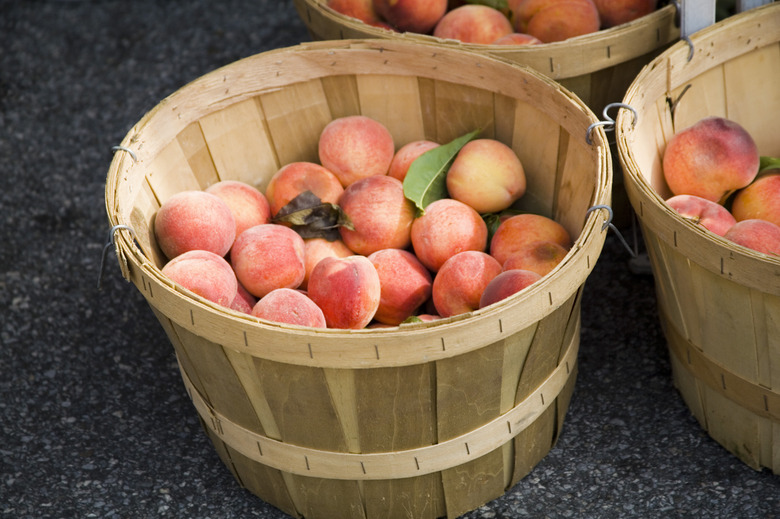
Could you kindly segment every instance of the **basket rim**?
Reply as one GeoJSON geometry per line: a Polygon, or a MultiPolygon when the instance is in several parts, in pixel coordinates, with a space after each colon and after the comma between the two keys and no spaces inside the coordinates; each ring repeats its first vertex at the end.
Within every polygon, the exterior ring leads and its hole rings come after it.
{"type": "MultiPolygon", "coordinates": [[[[656,233],[658,238],[710,271],[764,292],[780,295],[780,257],[756,251],[730,241],[684,218],[670,207],[650,183],[637,162],[632,145],[635,139],[631,113],[620,109],[615,124],[618,152],[629,197],[641,223],[656,233]],[[743,272],[753,272],[748,279],[743,272]]],[[[651,107],[658,98],[644,89],[645,85],[652,85],[667,97],[705,66],[711,67],[720,65],[731,59],[778,42],[780,31],[771,35],[772,41],[755,37],[755,24],[765,23],[772,14],[774,26],[780,27],[780,3],[774,2],[734,15],[690,35],[690,43],[681,40],[662,53],[643,68],[628,88],[623,103],[640,111],[641,107],[651,107]],[[752,36],[744,46],[733,45],[728,56],[715,56],[708,52],[709,43],[720,37],[726,28],[732,35],[735,29],[752,36]],[[672,62],[687,64],[671,71],[672,62]],[[691,72],[684,72],[675,77],[674,72],[690,67],[691,72]],[[694,49],[689,61],[687,55],[694,49]]]]}
{"type": "MultiPolygon", "coordinates": [[[[134,282],[153,306],[175,301],[184,305],[180,313],[166,316],[184,327],[202,332],[207,328],[207,339],[255,356],[302,365],[370,368],[411,364],[454,356],[478,348],[457,340],[445,345],[442,333],[467,334],[479,322],[483,329],[490,328],[497,339],[520,330],[525,322],[516,318],[516,309],[523,304],[532,306],[531,316],[550,312],[549,307],[557,308],[578,293],[594,266],[605,239],[608,214],[602,210],[583,215],[583,227],[572,248],[553,274],[546,276],[522,293],[484,309],[439,321],[381,329],[348,330],[308,328],[267,322],[220,306],[197,296],[179,287],[166,278],[134,241],[132,234],[120,230],[116,237],[117,256],[127,278],[134,282]],[[269,345],[275,335],[296,336],[302,347],[295,351],[275,350],[269,345]],[[403,356],[399,339],[412,339],[426,341],[430,346],[419,348],[412,359],[403,356]],[[565,297],[553,296],[557,284],[568,284],[565,297]]],[[[237,68],[277,62],[290,53],[327,52],[338,50],[376,51],[383,52],[396,49],[419,50],[422,44],[373,40],[343,40],[336,42],[307,43],[257,54],[217,69],[185,85],[164,99],[144,116],[126,135],[120,146],[134,151],[134,156],[127,153],[116,154],[111,162],[106,183],[106,208],[110,225],[133,225],[121,219],[116,206],[117,187],[130,168],[142,166],[144,161],[154,157],[154,145],[140,137],[143,131],[174,110],[182,117],[175,120],[176,126],[160,123],[164,130],[175,135],[178,127],[188,124],[188,106],[183,102],[187,95],[203,84],[219,84],[237,68]]],[[[493,63],[542,82],[582,113],[589,122],[597,119],[582,101],[550,79],[527,67],[494,57],[478,56],[477,66],[493,63]]],[[[592,205],[608,204],[611,185],[611,160],[604,129],[598,126],[591,135],[600,162],[592,205]]],[[[245,95],[250,97],[274,87],[255,87],[245,95]]],[[[449,53],[459,57],[465,54],[455,50],[433,51],[436,56],[449,53]]],[[[230,99],[234,102],[241,97],[234,93],[230,99]]]]}

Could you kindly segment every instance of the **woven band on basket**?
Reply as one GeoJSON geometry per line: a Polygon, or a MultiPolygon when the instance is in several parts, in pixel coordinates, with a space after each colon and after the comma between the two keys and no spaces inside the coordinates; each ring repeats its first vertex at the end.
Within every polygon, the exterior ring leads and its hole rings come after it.
{"type": "Polygon", "coordinates": [[[363,454],[317,450],[282,442],[253,432],[228,419],[212,407],[197,390],[180,364],[182,379],[196,409],[206,425],[224,442],[247,457],[265,465],[293,474],[333,479],[360,480],[396,479],[425,475],[458,466],[493,451],[514,438],[535,421],[557,398],[576,366],[579,338],[575,333],[556,368],[535,390],[508,412],[465,434],[433,445],[402,451],[363,454]]]}

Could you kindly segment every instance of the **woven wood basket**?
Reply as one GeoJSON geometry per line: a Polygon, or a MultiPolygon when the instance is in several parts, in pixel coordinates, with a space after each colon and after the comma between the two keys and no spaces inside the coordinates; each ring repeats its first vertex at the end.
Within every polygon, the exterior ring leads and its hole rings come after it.
{"type": "Polygon", "coordinates": [[[586,143],[587,130],[597,119],[581,101],[544,76],[502,60],[418,44],[367,40],[309,43],[252,56],[205,75],[166,98],[130,130],[111,164],[106,185],[107,216],[115,231],[116,254],[124,274],[146,298],[174,346],[184,383],[219,455],[241,485],[291,516],[311,518],[455,517],[502,495],[547,454],[559,436],[574,386],[580,330],[580,304],[583,285],[601,253],[609,212],[591,207],[610,203],[611,157],[602,128],[592,131],[592,145],[586,143]],[[527,166],[528,190],[520,207],[555,218],[578,239],[562,263],[536,285],[494,307],[432,323],[420,323],[379,330],[324,330],[275,324],[219,307],[170,282],[160,271],[163,261],[150,226],[161,203],[179,190],[204,188],[221,179],[240,179],[263,189],[280,165],[299,160],[316,161],[319,131],[333,118],[364,113],[387,125],[398,144],[422,138],[446,142],[476,129],[513,147],[527,166]]]}
{"type": "Polygon", "coordinates": [[[671,195],[663,179],[661,161],[667,140],[677,131],[708,115],[724,116],[743,125],[756,140],[761,155],[780,156],[776,116],[780,109],[780,2],[743,12],[691,35],[691,45],[680,41],[647,66],[630,87],[623,102],[637,110],[637,125],[632,126],[633,114],[622,109],[617,119],[618,146],[628,195],[640,221],[654,274],[660,317],[669,348],[675,384],[695,417],[714,439],[754,469],[766,467],[780,474],[780,258],[758,253],[736,245],[680,217],[662,201],[671,195]]]}

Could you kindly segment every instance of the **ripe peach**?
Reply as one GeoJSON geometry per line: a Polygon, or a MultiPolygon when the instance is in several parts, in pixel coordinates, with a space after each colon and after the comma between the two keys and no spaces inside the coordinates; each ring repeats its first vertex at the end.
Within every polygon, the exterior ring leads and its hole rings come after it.
{"type": "Polygon", "coordinates": [[[683,217],[691,221],[704,227],[714,233],[720,236],[724,235],[728,229],[736,223],[734,216],[724,207],[716,202],[701,197],[686,194],[673,196],[666,200],[666,203],[683,217]]]}
{"type": "Polygon", "coordinates": [[[446,184],[450,197],[468,205],[481,214],[501,211],[507,208],[524,194],[526,189],[526,179],[523,165],[513,149],[497,140],[491,139],[476,139],[465,144],[460,150],[449,168],[446,178],[446,184]]]}
{"type": "Polygon", "coordinates": [[[503,36],[491,43],[495,45],[534,45],[544,43],[536,37],[525,33],[513,32],[513,33],[503,36]]]}
{"type": "Polygon", "coordinates": [[[746,219],[738,222],[725,233],[724,238],[738,244],[766,254],[780,256],[780,226],[768,221],[759,219],[746,219]]]}
{"type": "Polygon", "coordinates": [[[433,36],[445,39],[457,40],[465,43],[490,44],[499,38],[513,32],[512,24],[504,14],[494,8],[477,4],[469,4],[450,10],[439,20],[433,31],[433,36]]]}
{"type": "Polygon", "coordinates": [[[721,117],[711,116],[702,119],[690,126],[674,134],[668,142],[662,158],[663,173],[668,186],[673,194],[693,194],[717,202],[721,201],[732,192],[750,184],[757,175],[759,166],[759,153],[755,142],[749,133],[739,124],[721,117]]]}
{"type": "Polygon", "coordinates": [[[171,259],[189,250],[206,250],[223,257],[230,249],[235,238],[236,222],[228,205],[216,195],[199,190],[187,190],[173,195],[165,201],[157,212],[154,221],[155,237],[160,248],[167,258],[171,259]]]}
{"type": "Polygon", "coordinates": [[[761,219],[769,221],[780,226],[780,170],[769,170],[772,172],[763,174],[748,186],[738,191],[732,202],[731,211],[737,221],[749,219],[761,219]]]}
{"type": "Polygon", "coordinates": [[[462,202],[452,199],[447,198],[434,201],[425,208],[425,212],[414,220],[411,229],[411,239],[414,252],[423,265],[433,272],[437,272],[447,259],[458,253],[469,250],[484,252],[487,246],[488,229],[484,220],[474,209],[462,202]]]}
{"type": "Polygon", "coordinates": [[[231,263],[240,283],[254,296],[261,298],[275,288],[297,288],[301,283],[305,275],[304,254],[304,242],[300,235],[286,226],[274,224],[262,224],[246,230],[236,240],[230,254],[231,263]]]}
{"type": "Polygon", "coordinates": [[[483,308],[497,302],[507,298],[512,295],[519,292],[541,279],[541,275],[532,271],[520,269],[513,269],[504,271],[491,280],[485,288],[480,299],[479,308],[483,308]]]}
{"type": "Polygon", "coordinates": [[[270,321],[295,325],[322,328],[326,328],[326,321],[322,311],[309,297],[299,290],[287,288],[280,288],[271,291],[259,300],[251,310],[251,315],[270,321]]]}
{"type": "Polygon", "coordinates": [[[381,288],[379,276],[374,266],[366,256],[355,255],[344,258],[325,257],[312,270],[308,285],[308,296],[322,309],[328,328],[353,329],[362,329],[370,323],[379,307],[381,296],[381,288]]]}
{"type": "Polygon", "coordinates": [[[209,251],[201,250],[190,250],[179,254],[163,266],[162,273],[178,284],[202,297],[225,307],[230,307],[237,293],[237,282],[236,277],[229,263],[221,256],[209,251]]]}
{"type": "Polygon", "coordinates": [[[564,227],[551,218],[536,214],[527,213],[512,216],[503,221],[498,227],[493,235],[490,246],[490,254],[494,257],[503,265],[512,254],[526,247],[528,243],[544,240],[555,242],[568,250],[572,244],[571,237],[564,227]]]}
{"type": "Polygon", "coordinates": [[[412,32],[424,34],[429,33],[446,12],[447,8],[447,0],[373,0],[374,9],[386,22],[401,32],[412,32]]]}
{"type": "Polygon", "coordinates": [[[229,207],[236,222],[236,237],[240,235],[243,231],[255,225],[270,223],[270,211],[269,204],[263,193],[253,186],[245,182],[233,180],[223,180],[208,187],[205,191],[221,198],[229,207]]]}
{"type": "Polygon", "coordinates": [[[486,253],[478,251],[464,251],[453,256],[443,264],[434,278],[432,288],[432,297],[438,316],[447,317],[473,311],[479,308],[480,300],[485,289],[490,282],[502,272],[501,264],[494,258],[486,253]]]}
{"type": "Polygon", "coordinates": [[[367,257],[373,264],[379,276],[381,289],[380,303],[374,318],[383,323],[393,325],[398,325],[415,312],[431,296],[432,276],[421,262],[409,251],[398,249],[382,249],[371,254],[367,257]]]}
{"type": "Polygon", "coordinates": [[[234,310],[248,314],[251,314],[252,309],[257,302],[257,298],[248,292],[244,286],[237,282],[237,294],[230,306],[234,310]]]}
{"type": "Polygon", "coordinates": [[[601,22],[602,28],[608,28],[630,22],[655,11],[656,7],[656,0],[593,0],[597,8],[601,22]]]}
{"type": "Polygon", "coordinates": [[[270,212],[273,217],[295,197],[306,191],[310,191],[323,202],[336,204],[343,191],[343,187],[337,177],[330,171],[321,165],[310,162],[301,161],[289,163],[280,168],[270,179],[265,194],[270,206],[270,212]]]}
{"type": "Polygon", "coordinates": [[[304,240],[304,252],[305,274],[304,279],[299,288],[305,290],[308,285],[308,280],[313,269],[320,260],[325,257],[346,257],[356,254],[340,240],[330,241],[324,238],[310,238],[304,240]]]}
{"type": "Polygon", "coordinates": [[[366,256],[378,250],[388,248],[407,248],[411,242],[411,229],[416,213],[415,205],[404,196],[402,182],[396,179],[385,175],[378,175],[364,178],[349,185],[340,198],[338,204],[351,220],[354,230],[342,226],[339,229],[342,239],[350,250],[366,256]]]}
{"type": "Polygon", "coordinates": [[[395,153],[388,170],[388,176],[395,178],[403,182],[406,176],[408,170],[414,160],[424,153],[440,145],[435,142],[427,140],[418,140],[407,143],[403,146],[395,153]]]}
{"type": "Polygon", "coordinates": [[[524,0],[517,2],[514,12],[515,30],[519,32],[526,33],[536,37],[546,43],[565,40],[574,37],[592,33],[600,30],[600,21],[597,8],[592,0],[524,0]]]}
{"type": "Polygon", "coordinates": [[[327,0],[327,6],[343,15],[348,16],[369,24],[379,21],[379,17],[373,6],[373,0],[327,0]]]}
{"type": "Polygon", "coordinates": [[[375,175],[386,175],[395,152],[393,137],[383,124],[367,116],[355,115],[338,118],[327,124],[321,133],[318,143],[318,151],[320,163],[337,177],[344,188],[362,178],[375,175]]]}
{"type": "Polygon", "coordinates": [[[539,240],[541,241],[530,242],[509,256],[502,265],[504,270],[511,270],[518,269],[531,271],[543,276],[553,270],[564,258],[569,251],[559,244],[548,240],[539,240]]]}

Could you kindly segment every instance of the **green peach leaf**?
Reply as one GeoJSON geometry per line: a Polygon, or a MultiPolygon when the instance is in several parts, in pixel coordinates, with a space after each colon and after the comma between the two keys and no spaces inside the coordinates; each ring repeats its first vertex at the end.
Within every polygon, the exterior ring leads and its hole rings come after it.
{"type": "Polygon", "coordinates": [[[780,168],[780,158],[771,157],[765,156],[761,156],[760,159],[759,169],[759,173],[763,172],[767,170],[775,169],[780,168]]]}

